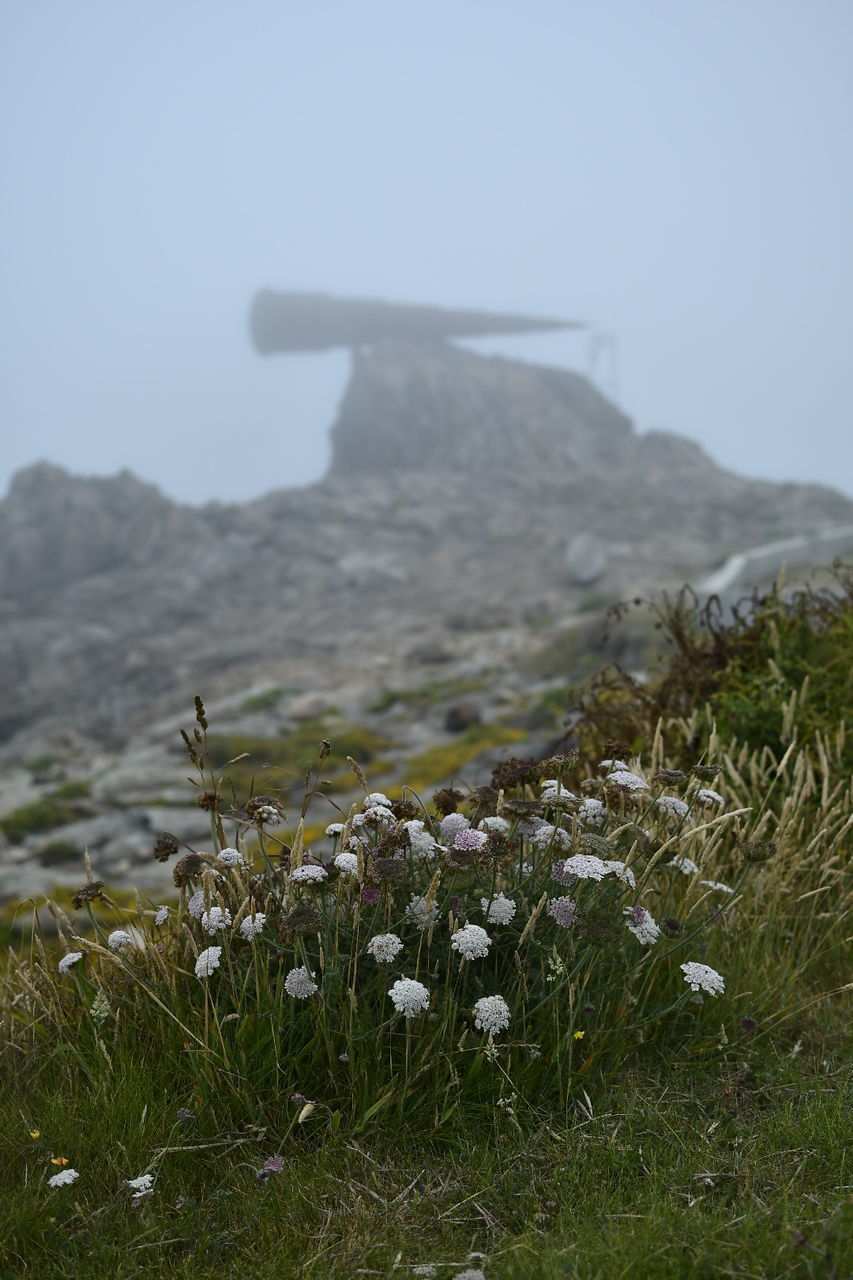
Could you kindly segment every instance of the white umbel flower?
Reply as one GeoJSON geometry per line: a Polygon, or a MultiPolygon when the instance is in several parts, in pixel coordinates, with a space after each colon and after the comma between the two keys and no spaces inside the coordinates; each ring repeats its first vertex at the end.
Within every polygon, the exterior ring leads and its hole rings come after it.
{"type": "Polygon", "coordinates": [[[391,801],[384,793],[378,792],[367,794],[364,800],[364,808],[368,809],[379,806],[390,810],[392,805],[391,801]]]}
{"type": "Polygon", "coordinates": [[[349,852],[341,852],[334,859],[334,866],[342,873],[352,876],[356,876],[358,871],[358,858],[356,854],[349,852]]]}
{"type": "Polygon", "coordinates": [[[306,864],[294,868],[290,873],[290,880],[297,883],[320,883],[324,881],[329,877],[324,867],[312,864],[306,864]]]}
{"type": "Polygon", "coordinates": [[[194,918],[200,920],[205,910],[205,894],[203,890],[196,890],[191,896],[187,903],[187,912],[194,918]]]}
{"type": "Polygon", "coordinates": [[[481,820],[477,829],[489,833],[509,834],[510,826],[508,821],[502,817],[498,816],[487,816],[481,820]]]}
{"type": "Polygon", "coordinates": [[[502,891],[492,898],[490,903],[489,898],[480,898],[480,905],[486,916],[487,922],[501,925],[510,923],[514,917],[518,906],[515,901],[506,897],[502,891]]]}
{"type": "Polygon", "coordinates": [[[211,906],[209,910],[203,912],[201,919],[201,928],[211,936],[224,930],[231,925],[232,919],[230,911],[219,906],[211,906]]]}
{"type": "Polygon", "coordinates": [[[335,838],[341,835],[344,823],[338,822],[333,822],[326,827],[325,834],[331,838],[335,838]]]}
{"type": "Polygon", "coordinates": [[[660,936],[660,929],[650,913],[644,907],[636,906],[632,908],[624,908],[626,928],[644,945],[651,945],[657,941],[660,936]]]}
{"type": "Polygon", "coordinates": [[[254,916],[246,916],[241,922],[239,928],[239,932],[244,939],[251,942],[261,933],[266,923],[266,915],[261,912],[256,912],[254,916]]]}
{"type": "Polygon", "coordinates": [[[405,916],[408,921],[414,924],[422,932],[428,929],[438,917],[439,909],[435,902],[427,906],[426,896],[413,894],[405,910],[405,916]]]}
{"type": "Polygon", "coordinates": [[[541,798],[542,802],[558,799],[568,800],[572,801],[577,800],[577,796],[566,788],[558,779],[548,779],[541,782],[542,791],[541,798]]]}
{"type": "Polygon", "coordinates": [[[47,1185],[54,1188],[73,1184],[79,1177],[78,1171],[72,1168],[67,1168],[48,1179],[47,1185]]]}
{"type": "Polygon", "coordinates": [[[680,855],[673,858],[668,865],[689,876],[695,874],[699,869],[696,863],[685,855],[680,855]]]}
{"type": "Polygon", "coordinates": [[[697,791],[697,798],[700,803],[707,804],[724,804],[724,798],[719,793],[712,789],[708,788],[702,788],[697,791]]]}
{"type": "Polygon", "coordinates": [[[491,939],[483,928],[474,924],[467,924],[456,932],[451,940],[451,948],[469,960],[484,958],[488,955],[491,939]]]}
{"type": "Polygon", "coordinates": [[[195,974],[199,980],[203,980],[211,976],[215,970],[219,968],[223,948],[219,946],[211,946],[200,953],[195,964],[195,974]]]}
{"type": "Polygon", "coordinates": [[[723,994],[725,989],[725,981],[722,975],[710,967],[698,962],[687,962],[680,965],[685,981],[689,984],[692,991],[696,992],[703,991],[712,996],[723,994]]]}
{"type": "Polygon", "coordinates": [[[723,892],[729,894],[734,894],[735,890],[724,883],[711,880],[700,880],[700,885],[707,887],[713,891],[723,892]]]}
{"type": "Polygon", "coordinates": [[[576,815],[580,826],[596,828],[602,825],[606,817],[606,810],[604,804],[600,801],[592,797],[582,800],[576,815]]]}
{"type": "Polygon", "coordinates": [[[83,953],[78,951],[68,953],[59,960],[57,967],[59,973],[64,975],[68,973],[73,966],[83,957],[83,953]]]}
{"type": "Polygon", "coordinates": [[[427,988],[421,983],[415,980],[403,978],[396,981],[388,993],[397,1011],[407,1018],[412,1018],[429,1009],[430,995],[427,988]]]}
{"type": "Polygon", "coordinates": [[[510,1010],[508,1004],[502,996],[497,995],[479,998],[474,1004],[475,1025],[476,1029],[485,1031],[491,1035],[497,1034],[507,1029],[510,1019],[510,1010]]]}
{"type": "Polygon", "coordinates": [[[440,837],[443,842],[448,845],[453,843],[454,838],[459,831],[467,829],[470,825],[469,820],[463,815],[457,812],[453,812],[445,816],[441,821],[439,827],[440,837]]]}
{"type": "Polygon", "coordinates": [[[169,916],[169,907],[164,905],[159,907],[154,918],[154,926],[160,926],[165,923],[169,916]]]}
{"type": "Polygon", "coordinates": [[[607,758],[599,761],[599,767],[611,770],[628,770],[628,764],[620,759],[613,759],[607,758]]]}
{"type": "Polygon", "coordinates": [[[130,934],[124,930],[116,930],[111,932],[107,939],[108,948],[115,952],[120,952],[132,944],[132,939],[130,934]]]}
{"type": "Polygon", "coordinates": [[[665,795],[657,798],[655,802],[657,808],[662,812],[670,816],[682,819],[688,815],[689,811],[689,805],[679,798],[669,795],[665,795]]]}
{"type": "Polygon", "coordinates": [[[648,784],[640,777],[636,774],[626,769],[622,768],[610,773],[607,777],[607,782],[629,792],[633,792],[643,790],[648,790],[648,784]]]}
{"type": "Polygon", "coordinates": [[[550,848],[554,850],[564,852],[571,847],[571,838],[569,833],[563,828],[546,823],[538,829],[532,837],[532,842],[542,849],[550,848]]]}
{"type": "Polygon", "coordinates": [[[391,963],[404,947],[402,940],[394,933],[376,935],[370,939],[366,947],[367,953],[373,957],[378,963],[391,963]]]}
{"type": "Polygon", "coordinates": [[[144,1195],[149,1193],[153,1190],[155,1179],[154,1174],[144,1174],[139,1177],[134,1179],[125,1180],[125,1186],[138,1195],[144,1195]]]}
{"type": "Polygon", "coordinates": [[[413,819],[407,821],[403,824],[409,838],[411,855],[414,860],[432,859],[438,846],[436,841],[426,828],[423,820],[413,819]]]}
{"type": "Polygon", "coordinates": [[[250,869],[250,863],[243,853],[237,849],[232,847],[228,847],[221,850],[218,855],[219,859],[229,867],[235,867],[241,870],[246,870],[250,869]]]}
{"type": "Polygon", "coordinates": [[[617,860],[606,860],[604,864],[608,872],[615,875],[617,879],[634,889],[636,888],[636,881],[634,873],[631,868],[626,866],[624,862],[617,860]]]}
{"type": "Polygon", "coordinates": [[[573,875],[579,879],[591,879],[600,882],[608,873],[607,864],[601,859],[593,855],[579,854],[566,859],[562,864],[559,878],[564,881],[567,876],[573,875]]]}
{"type": "Polygon", "coordinates": [[[285,979],[285,990],[290,996],[299,999],[309,999],[318,989],[318,985],[313,980],[316,975],[305,966],[290,969],[285,979]]]}

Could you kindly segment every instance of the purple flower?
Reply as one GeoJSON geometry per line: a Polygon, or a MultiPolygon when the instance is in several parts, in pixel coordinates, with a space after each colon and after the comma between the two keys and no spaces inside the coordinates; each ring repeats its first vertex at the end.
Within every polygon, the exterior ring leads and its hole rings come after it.
{"type": "Polygon", "coordinates": [[[363,890],[361,896],[363,901],[371,905],[376,904],[380,898],[380,892],[378,888],[370,886],[366,886],[363,890]]]}
{"type": "Polygon", "coordinates": [[[453,844],[454,849],[462,851],[475,851],[483,847],[488,841],[488,835],[484,832],[477,831],[471,828],[467,828],[457,832],[454,837],[453,844]]]}
{"type": "Polygon", "coordinates": [[[283,1172],[285,1162],[282,1156],[277,1155],[268,1158],[264,1163],[256,1175],[260,1181],[265,1181],[271,1174],[283,1172]]]}
{"type": "Polygon", "coordinates": [[[569,897],[551,898],[548,910],[555,922],[563,927],[570,927],[577,921],[577,906],[569,897]]]}
{"type": "Polygon", "coordinates": [[[453,894],[450,899],[450,906],[455,916],[459,916],[462,914],[463,904],[461,899],[458,894],[453,894]]]}

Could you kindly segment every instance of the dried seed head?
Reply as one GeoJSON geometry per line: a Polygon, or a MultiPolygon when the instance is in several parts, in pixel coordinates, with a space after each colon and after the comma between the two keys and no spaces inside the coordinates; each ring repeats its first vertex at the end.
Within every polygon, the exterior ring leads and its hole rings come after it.
{"type": "Polygon", "coordinates": [[[566,753],[553,755],[544,759],[540,762],[541,772],[549,774],[554,773],[558,775],[571,771],[577,766],[581,754],[576,748],[566,753]]]}
{"type": "Polygon", "coordinates": [[[463,793],[454,788],[444,788],[435,792],[433,798],[433,802],[437,811],[442,817],[457,811],[459,802],[464,798],[463,793]]]}
{"type": "Polygon", "coordinates": [[[690,771],[694,777],[704,780],[713,780],[721,770],[722,766],[718,764],[694,764],[690,771]]]}
{"type": "Polygon", "coordinates": [[[173,879],[176,887],[180,888],[188,884],[191,880],[199,878],[208,865],[206,861],[200,854],[191,853],[183,856],[173,867],[173,879]]]}
{"type": "Polygon", "coordinates": [[[679,769],[662,769],[658,770],[654,776],[654,780],[664,785],[674,785],[684,782],[688,776],[685,772],[679,769]]]}
{"type": "Polygon", "coordinates": [[[196,719],[202,730],[206,731],[208,727],[208,723],[205,716],[205,710],[201,696],[195,695],[194,702],[196,714],[196,719]]]}
{"type": "Polygon", "coordinates": [[[403,859],[391,857],[374,857],[369,870],[369,875],[378,879],[387,881],[396,880],[402,877],[406,870],[407,863],[403,859]]]}
{"type": "Polygon", "coordinates": [[[165,831],[161,831],[156,838],[153,851],[156,859],[161,862],[164,862],[179,851],[179,843],[176,837],[172,833],[165,831]]]}
{"type": "Polygon", "coordinates": [[[535,785],[539,780],[543,772],[542,762],[535,759],[510,757],[496,766],[493,770],[491,780],[492,787],[497,790],[505,790],[516,786],[529,785],[535,785]]]}
{"type": "Polygon", "coordinates": [[[420,811],[419,807],[412,801],[407,799],[401,799],[392,803],[392,811],[397,819],[402,822],[412,820],[417,818],[420,811]]]}
{"type": "Polygon", "coordinates": [[[274,825],[280,823],[284,817],[284,808],[277,797],[266,795],[255,795],[247,803],[245,809],[248,818],[258,826],[267,825],[274,825]]]}
{"type": "Polygon", "coordinates": [[[317,909],[306,903],[299,903],[288,912],[281,920],[279,930],[281,940],[287,942],[295,935],[319,932],[322,928],[323,918],[317,909]]]}
{"type": "Polygon", "coordinates": [[[85,902],[92,902],[103,896],[102,893],[104,882],[100,880],[93,880],[87,882],[76,890],[72,896],[72,903],[75,909],[80,909],[85,902]]]}
{"type": "Polygon", "coordinates": [[[622,740],[610,739],[605,741],[603,749],[604,756],[613,758],[630,759],[635,753],[632,745],[622,740]]]}
{"type": "Polygon", "coordinates": [[[204,791],[197,795],[195,801],[196,806],[206,811],[215,811],[218,805],[218,797],[216,791],[204,791]]]}
{"type": "Polygon", "coordinates": [[[737,846],[746,862],[761,863],[769,860],[777,850],[775,841],[759,842],[744,841],[737,846]]]}
{"type": "Polygon", "coordinates": [[[572,853],[597,857],[606,860],[610,859],[614,851],[614,847],[607,839],[590,832],[582,832],[572,843],[572,853]]]}
{"type": "Polygon", "coordinates": [[[663,933],[668,936],[673,937],[677,936],[684,932],[685,925],[675,917],[663,917],[660,922],[660,927],[663,933]]]}

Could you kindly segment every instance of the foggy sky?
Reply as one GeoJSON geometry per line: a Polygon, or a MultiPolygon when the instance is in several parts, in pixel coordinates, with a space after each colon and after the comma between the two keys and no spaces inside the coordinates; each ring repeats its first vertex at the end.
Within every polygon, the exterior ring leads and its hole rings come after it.
{"type": "MultiPolygon", "coordinates": [[[[44,457],[83,473],[110,473],[126,466],[181,500],[238,499],[319,478],[328,463],[327,435],[350,363],[345,353],[260,359],[249,346],[246,312],[255,289],[266,286],[578,319],[618,340],[619,379],[603,361],[596,372],[643,431],[656,426],[697,439],[720,464],[749,475],[830,483],[853,495],[853,393],[849,349],[853,326],[852,3],[842,0],[435,0],[426,3],[152,0],[134,6],[110,0],[9,0],[0,11],[0,113],[2,290],[0,294],[0,492],[15,469],[44,457]]],[[[587,370],[588,332],[477,340],[476,349],[587,370]]]]}

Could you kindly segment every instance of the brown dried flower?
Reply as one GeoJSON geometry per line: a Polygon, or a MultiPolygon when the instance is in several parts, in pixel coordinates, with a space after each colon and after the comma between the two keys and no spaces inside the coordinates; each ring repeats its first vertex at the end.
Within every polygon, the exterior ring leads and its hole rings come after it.
{"type": "Polygon", "coordinates": [[[691,769],[691,773],[697,778],[704,780],[713,780],[721,770],[722,766],[718,764],[694,764],[691,769]]]}
{"type": "Polygon", "coordinates": [[[103,896],[102,893],[104,882],[100,880],[93,880],[87,882],[76,890],[72,896],[72,903],[75,909],[80,909],[84,902],[91,902],[103,896]]]}
{"type": "Polygon", "coordinates": [[[200,855],[195,853],[191,853],[183,856],[173,867],[173,879],[176,887],[180,888],[188,884],[191,880],[199,878],[208,865],[207,861],[200,855]]]}
{"type": "Polygon", "coordinates": [[[283,942],[289,942],[296,934],[307,934],[319,932],[323,925],[323,918],[319,911],[308,903],[299,903],[290,910],[281,920],[279,927],[279,936],[283,942]]]}
{"type": "Polygon", "coordinates": [[[153,850],[155,858],[160,862],[164,862],[179,851],[179,843],[176,837],[172,833],[165,831],[161,831],[158,835],[155,841],[153,850]]]}
{"type": "Polygon", "coordinates": [[[767,861],[775,854],[777,845],[774,841],[760,842],[743,841],[739,845],[740,852],[747,862],[761,863],[767,861]]]}
{"type": "Polygon", "coordinates": [[[196,797],[195,802],[196,806],[206,811],[212,811],[216,810],[218,803],[218,797],[216,791],[207,791],[199,793],[196,797]]]}
{"type": "Polygon", "coordinates": [[[434,793],[433,800],[435,807],[441,816],[445,816],[457,811],[459,802],[464,798],[463,793],[453,788],[445,788],[439,790],[434,793]]]}
{"type": "Polygon", "coordinates": [[[284,817],[284,809],[277,797],[266,795],[255,795],[246,803],[245,810],[250,820],[259,826],[280,824],[284,817]]]}
{"type": "Polygon", "coordinates": [[[688,776],[683,770],[677,769],[662,769],[658,770],[654,776],[654,780],[662,784],[671,786],[685,781],[688,776]]]}
{"type": "Polygon", "coordinates": [[[541,761],[534,759],[524,759],[512,757],[496,765],[492,772],[491,781],[492,787],[497,790],[508,790],[516,786],[527,785],[535,785],[542,775],[543,766],[541,761]]]}

